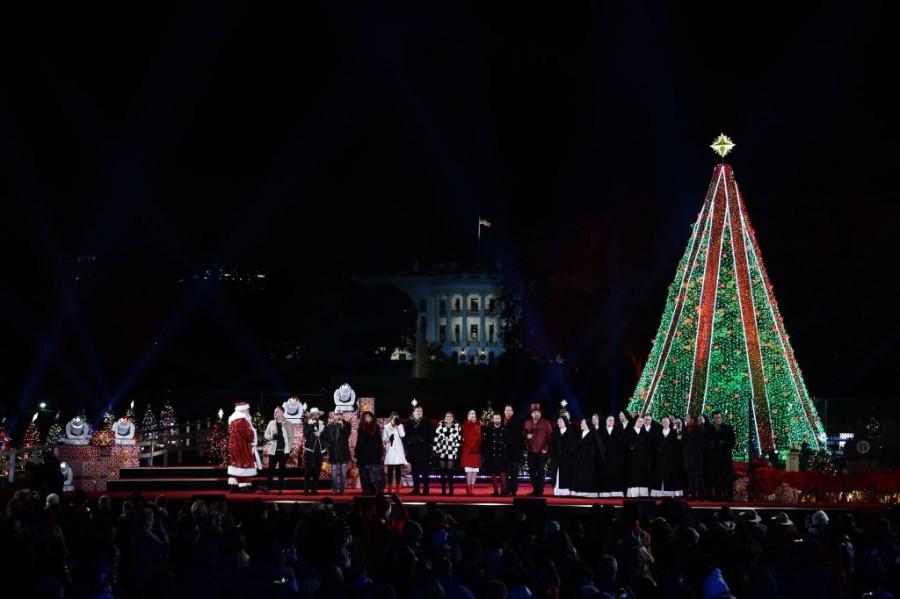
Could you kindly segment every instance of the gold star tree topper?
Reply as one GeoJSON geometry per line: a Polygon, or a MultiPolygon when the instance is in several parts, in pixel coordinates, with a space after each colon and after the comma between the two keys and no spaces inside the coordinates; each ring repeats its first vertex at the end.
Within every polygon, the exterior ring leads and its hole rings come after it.
{"type": "Polygon", "coordinates": [[[721,133],[710,146],[713,150],[716,153],[723,159],[735,146],[731,139],[723,133],[721,133]]]}

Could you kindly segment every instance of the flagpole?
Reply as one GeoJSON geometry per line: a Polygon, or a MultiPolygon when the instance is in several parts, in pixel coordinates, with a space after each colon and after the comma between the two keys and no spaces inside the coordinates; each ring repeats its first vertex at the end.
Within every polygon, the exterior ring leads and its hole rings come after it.
{"type": "Polygon", "coordinates": [[[477,217],[478,220],[477,225],[477,232],[476,253],[476,268],[480,268],[480,238],[481,220],[480,213],[477,217]]]}

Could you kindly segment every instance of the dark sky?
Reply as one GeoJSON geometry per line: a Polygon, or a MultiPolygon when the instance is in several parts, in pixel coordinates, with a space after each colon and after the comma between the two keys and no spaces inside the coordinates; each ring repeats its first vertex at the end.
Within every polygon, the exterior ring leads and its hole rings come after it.
{"type": "MultiPolygon", "coordinates": [[[[28,320],[33,340],[4,351],[38,355],[62,289],[56,279],[60,255],[93,254],[102,262],[101,294],[140,287],[144,279],[220,265],[259,269],[284,277],[346,276],[353,272],[406,269],[413,260],[471,262],[478,213],[495,223],[484,239],[486,256],[503,260],[505,270],[538,278],[565,271],[605,282],[595,315],[645,351],[716,161],[707,145],[723,130],[738,144],[731,155],[797,355],[814,395],[896,396],[885,375],[900,357],[900,328],[894,284],[899,256],[897,177],[896,13],[890,2],[778,3],[770,10],[715,3],[567,2],[537,4],[332,2],[234,8],[181,2],[147,11],[9,5],[0,17],[0,192],[3,198],[4,311],[7,322],[28,320]]],[[[112,317],[98,326],[114,329],[122,324],[112,317]]]]}

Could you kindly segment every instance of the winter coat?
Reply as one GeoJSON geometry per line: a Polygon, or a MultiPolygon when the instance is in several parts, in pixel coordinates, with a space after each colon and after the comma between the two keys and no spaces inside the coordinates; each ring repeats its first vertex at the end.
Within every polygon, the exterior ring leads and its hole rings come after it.
{"type": "Polygon", "coordinates": [[[552,425],[547,419],[541,418],[536,422],[530,418],[524,423],[522,435],[529,452],[530,453],[548,453],[552,434],[552,425]],[[526,438],[529,434],[533,435],[531,439],[526,438]]]}
{"type": "Polygon", "coordinates": [[[713,425],[709,425],[706,430],[708,445],[708,465],[711,481],[721,481],[728,484],[733,480],[734,474],[732,460],[732,452],[736,443],[733,427],[724,423],[718,429],[713,425]]]}
{"type": "Polygon", "coordinates": [[[320,419],[314,422],[310,421],[306,421],[303,425],[304,443],[304,451],[316,454],[323,454],[326,450],[326,437],[325,433],[326,427],[325,423],[320,419]],[[317,429],[320,433],[317,438],[314,433],[317,429]]]}
{"type": "Polygon", "coordinates": [[[385,465],[403,465],[407,463],[403,442],[406,433],[403,424],[399,422],[395,427],[390,421],[385,426],[383,432],[383,441],[387,448],[384,461],[385,465]]]}
{"type": "Polygon", "coordinates": [[[463,423],[462,430],[462,439],[461,466],[472,468],[481,468],[481,456],[482,428],[480,423],[467,420],[463,423]]]}
{"type": "Polygon", "coordinates": [[[492,425],[483,429],[481,452],[484,459],[484,465],[485,471],[489,474],[499,474],[508,471],[509,460],[508,460],[510,439],[511,435],[505,426],[495,427],[492,425]]]}
{"type": "Polygon", "coordinates": [[[236,417],[232,415],[229,420],[228,454],[229,458],[228,472],[229,476],[242,477],[255,476],[262,464],[256,450],[257,438],[256,432],[249,420],[243,417],[236,417]]]}
{"type": "Polygon", "coordinates": [[[433,441],[432,450],[436,458],[440,460],[455,460],[459,458],[462,439],[459,425],[455,422],[448,427],[443,421],[436,427],[433,441]]]}
{"type": "Polygon", "coordinates": [[[507,430],[509,438],[508,453],[508,464],[519,464],[523,462],[524,447],[523,446],[523,438],[521,433],[523,426],[522,421],[514,415],[508,419],[504,418],[503,427],[507,430]]]}
{"type": "Polygon", "coordinates": [[[360,423],[357,433],[357,439],[355,449],[355,457],[357,465],[361,466],[374,465],[380,465],[382,462],[383,447],[381,429],[375,422],[371,422],[371,427],[367,428],[364,423],[360,423]]]}
{"type": "MultiPolygon", "coordinates": [[[[277,434],[277,423],[273,418],[268,424],[264,433],[264,438],[268,441],[266,451],[267,455],[272,455],[276,454],[277,442],[275,438],[277,434]]],[[[281,423],[283,442],[282,450],[284,454],[288,454],[292,453],[293,443],[293,425],[286,420],[281,423]]]]}
{"type": "Polygon", "coordinates": [[[683,457],[685,469],[690,472],[698,472],[702,473],[704,470],[704,461],[707,443],[705,427],[696,425],[689,428],[685,434],[683,446],[683,457]]]}
{"type": "Polygon", "coordinates": [[[429,462],[432,451],[434,439],[434,428],[430,421],[424,418],[417,420],[413,419],[409,420],[405,426],[406,436],[403,438],[406,456],[408,460],[411,464],[424,464],[429,462]]]}
{"type": "Polygon", "coordinates": [[[351,457],[349,445],[349,441],[351,433],[351,424],[344,422],[340,425],[333,423],[329,424],[325,430],[325,434],[330,464],[348,463],[351,461],[351,457]]]}

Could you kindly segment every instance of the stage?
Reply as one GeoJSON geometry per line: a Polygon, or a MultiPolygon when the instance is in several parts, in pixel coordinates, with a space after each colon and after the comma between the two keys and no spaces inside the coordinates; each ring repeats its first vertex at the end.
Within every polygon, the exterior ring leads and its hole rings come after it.
{"type": "MultiPolygon", "coordinates": [[[[433,504],[448,506],[509,507],[515,503],[543,501],[549,506],[572,508],[589,508],[595,505],[620,507],[626,502],[635,502],[645,504],[656,504],[664,499],[655,497],[639,498],[601,498],[595,499],[547,496],[533,498],[522,487],[516,497],[504,496],[498,497],[492,496],[489,484],[478,484],[472,497],[458,491],[452,496],[443,496],[433,491],[427,496],[409,494],[410,490],[404,487],[399,496],[406,506],[433,504]]],[[[105,493],[93,492],[90,496],[106,495],[115,500],[126,500],[138,494],[148,500],[160,495],[176,501],[197,498],[224,499],[230,502],[252,502],[257,501],[283,503],[317,504],[327,497],[336,505],[351,504],[355,501],[370,498],[357,489],[347,490],[344,495],[334,494],[322,488],[317,495],[305,495],[301,490],[289,489],[280,493],[276,491],[244,493],[233,493],[228,491],[200,490],[163,490],[145,489],[140,491],[110,491],[105,493]]],[[[844,503],[818,504],[805,503],[789,504],[743,502],[699,501],[687,500],[692,508],[705,510],[718,509],[726,505],[734,510],[749,509],[783,511],[794,510],[813,511],[817,509],[854,511],[865,510],[880,511],[889,506],[881,504],[844,503]]]]}
{"type": "MultiPolygon", "coordinates": [[[[137,495],[147,499],[162,495],[174,502],[201,498],[239,503],[256,502],[287,503],[314,506],[327,498],[337,506],[350,506],[356,501],[366,501],[360,489],[349,489],[343,494],[331,494],[328,481],[321,480],[318,495],[305,495],[302,489],[303,480],[299,473],[291,472],[281,493],[273,490],[268,492],[236,493],[229,492],[225,468],[209,466],[170,466],[156,467],[122,468],[119,480],[109,480],[107,492],[91,492],[90,496],[108,495],[115,501],[125,500],[137,495]]],[[[461,477],[455,486],[455,495],[440,495],[440,485],[434,480],[429,495],[411,495],[411,487],[403,487],[400,493],[401,502],[412,508],[435,504],[448,509],[481,508],[495,508],[499,513],[513,508],[520,509],[586,510],[596,506],[612,506],[619,509],[626,502],[637,502],[650,509],[664,498],[601,498],[557,497],[552,495],[552,488],[548,482],[545,497],[535,498],[530,496],[531,485],[524,480],[520,483],[517,496],[493,496],[491,484],[484,482],[476,484],[473,496],[466,495],[464,482],[461,477]]],[[[749,508],[765,511],[809,512],[819,509],[860,512],[882,512],[887,506],[883,504],[735,502],[709,501],[686,501],[693,508],[703,511],[716,510],[725,504],[735,511],[749,508]]],[[[253,478],[255,489],[265,482],[265,477],[253,478]]]]}

